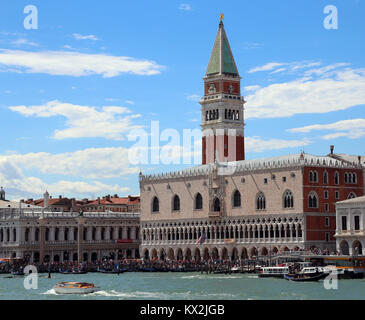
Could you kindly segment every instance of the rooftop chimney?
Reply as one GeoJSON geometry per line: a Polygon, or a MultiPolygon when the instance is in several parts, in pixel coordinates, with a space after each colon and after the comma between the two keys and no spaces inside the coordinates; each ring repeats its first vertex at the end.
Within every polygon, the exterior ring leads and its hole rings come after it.
{"type": "Polygon", "coordinates": [[[334,149],[334,145],[331,145],[330,148],[330,153],[332,156],[334,149]]]}
{"type": "Polygon", "coordinates": [[[361,156],[359,154],[358,159],[358,163],[361,164],[361,156]]]}

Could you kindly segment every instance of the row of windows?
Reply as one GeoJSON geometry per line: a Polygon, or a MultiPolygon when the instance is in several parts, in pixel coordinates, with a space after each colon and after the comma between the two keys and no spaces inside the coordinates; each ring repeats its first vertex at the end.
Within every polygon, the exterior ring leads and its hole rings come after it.
{"type": "MultiPolygon", "coordinates": [[[[211,110],[207,110],[205,115],[205,119],[206,121],[213,120],[218,120],[220,116],[219,111],[219,109],[215,109],[211,110]]],[[[224,119],[235,120],[239,120],[239,111],[237,110],[225,109],[224,118],[224,119]]]]}
{"type": "MultiPolygon", "coordinates": [[[[344,175],[344,179],[345,183],[357,184],[357,174],[355,173],[347,173],[347,171],[344,175]]],[[[318,183],[318,172],[316,171],[309,171],[309,182],[316,183],[318,183]]],[[[336,171],[334,174],[334,184],[338,185],[340,182],[340,177],[339,172],[336,171]]],[[[323,176],[323,184],[328,184],[329,182],[329,176],[327,171],[324,171],[323,176]]]]}
{"type": "MultiPolygon", "coordinates": [[[[354,217],[354,230],[360,230],[360,216],[356,215],[354,217]]],[[[347,216],[342,216],[341,218],[342,226],[342,230],[346,231],[347,229],[348,231],[347,226],[347,216]]]]}
{"type": "MultiPolygon", "coordinates": [[[[54,233],[54,241],[64,240],[65,241],[72,240],[76,241],[78,236],[78,229],[74,227],[70,235],[69,228],[65,228],[63,238],[61,240],[59,228],[55,228],[54,233]]],[[[6,232],[3,232],[3,229],[0,229],[0,242],[6,241],[9,242],[10,240],[10,232],[8,228],[6,232]]],[[[40,232],[39,228],[36,228],[34,234],[34,241],[40,241],[40,232]]],[[[25,237],[24,241],[28,242],[30,239],[30,229],[26,227],[25,232],[25,237]]],[[[106,229],[102,227],[100,235],[101,240],[106,240],[106,229]]],[[[50,241],[50,229],[46,227],[45,234],[45,241],[50,241]]],[[[96,228],[93,228],[91,234],[91,240],[96,240],[96,228]]],[[[109,232],[109,239],[114,239],[114,229],[110,227],[109,232]]],[[[131,238],[131,230],[128,226],[127,231],[126,238],[129,239],[131,238]]],[[[83,240],[87,240],[87,228],[84,228],[83,240]]],[[[118,233],[118,239],[122,239],[122,230],[123,229],[119,228],[118,233]]],[[[16,241],[16,229],[13,229],[13,241],[16,241]]],[[[135,234],[138,235],[138,228],[135,234]]]]}
{"type": "MultiPolygon", "coordinates": [[[[308,196],[308,207],[311,208],[318,208],[318,196],[316,192],[312,191],[311,191],[308,196]]],[[[355,198],[356,196],[357,195],[353,192],[350,192],[348,195],[347,199],[355,198]]],[[[324,191],[324,199],[328,199],[328,190],[324,191]]],[[[337,191],[335,191],[335,199],[339,199],[339,192],[337,191]]],[[[328,211],[328,204],[325,204],[325,211],[328,211]]]]}
{"type": "MultiPolygon", "coordinates": [[[[283,208],[294,208],[294,195],[290,190],[286,190],[283,195],[283,208]]],[[[313,191],[311,191],[308,196],[308,208],[319,208],[319,200],[317,193],[313,191]]],[[[266,198],[264,193],[260,192],[256,198],[256,210],[266,210],[266,198]]],[[[235,190],[232,196],[232,207],[234,208],[241,207],[241,193],[237,190],[235,190]]],[[[203,199],[200,193],[197,193],[194,200],[194,209],[197,210],[203,209],[203,199]]],[[[172,202],[172,211],[180,211],[180,199],[178,195],[174,195],[172,202]]],[[[155,196],[152,201],[152,212],[159,212],[159,199],[155,196]]],[[[213,202],[213,206],[212,210],[216,212],[220,212],[221,210],[220,200],[216,197],[213,202]]],[[[356,193],[350,192],[347,198],[350,199],[356,197],[356,193]]],[[[324,193],[324,198],[328,200],[328,192],[327,189],[324,193]]],[[[339,192],[335,190],[335,199],[339,199],[339,192]]],[[[325,211],[328,211],[328,203],[327,205],[325,211]]]]}
{"type": "MultiPolygon", "coordinates": [[[[294,198],[293,194],[290,190],[284,191],[283,200],[283,208],[294,208],[294,198]]],[[[256,210],[262,210],[266,209],[266,199],[264,193],[260,192],[256,198],[256,210]]],[[[235,190],[232,196],[232,207],[235,208],[241,207],[241,193],[237,190],[235,190]]],[[[197,193],[194,199],[194,209],[197,210],[203,209],[203,199],[200,193],[197,193]]],[[[180,199],[178,195],[174,195],[172,201],[172,211],[180,211],[180,199]]],[[[155,196],[152,201],[152,212],[159,212],[159,199],[155,196]]],[[[220,212],[221,208],[220,200],[216,197],[213,202],[213,206],[212,210],[216,212],[220,212]]]]}

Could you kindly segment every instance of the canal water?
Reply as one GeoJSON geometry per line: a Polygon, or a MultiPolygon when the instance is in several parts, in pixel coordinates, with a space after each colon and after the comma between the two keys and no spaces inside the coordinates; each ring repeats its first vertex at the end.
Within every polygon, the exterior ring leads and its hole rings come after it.
{"type": "Polygon", "coordinates": [[[76,275],[52,274],[52,278],[48,279],[46,274],[39,274],[38,289],[24,290],[24,277],[7,275],[0,275],[0,300],[35,299],[39,300],[94,299],[106,299],[139,300],[147,299],[158,300],[196,300],[200,299],[209,300],[230,300],[273,299],[277,300],[338,299],[365,299],[365,279],[355,280],[338,280],[338,289],[326,290],[323,281],[311,283],[307,282],[297,283],[288,281],[284,279],[260,278],[253,274],[241,274],[221,275],[193,273],[133,273],[128,272],[119,275],[115,274],[106,274],[92,273],[76,275]],[[56,283],[62,281],[92,282],[100,289],[95,293],[84,295],[64,295],[56,294],[52,288],[56,283]]]}

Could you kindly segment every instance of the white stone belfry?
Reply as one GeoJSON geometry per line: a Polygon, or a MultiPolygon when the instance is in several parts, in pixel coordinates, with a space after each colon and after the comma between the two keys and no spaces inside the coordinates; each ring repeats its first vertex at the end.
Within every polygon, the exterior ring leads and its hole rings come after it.
{"type": "Polygon", "coordinates": [[[49,205],[49,197],[50,197],[48,192],[46,189],[46,192],[44,194],[44,206],[46,209],[49,205]]]}

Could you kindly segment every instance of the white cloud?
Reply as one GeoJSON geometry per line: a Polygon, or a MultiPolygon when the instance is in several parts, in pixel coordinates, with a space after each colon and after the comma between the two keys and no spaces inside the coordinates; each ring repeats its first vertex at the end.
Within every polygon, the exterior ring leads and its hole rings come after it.
{"type": "Polygon", "coordinates": [[[28,40],[24,38],[20,38],[18,39],[13,41],[10,43],[16,46],[28,45],[29,46],[35,46],[35,47],[39,46],[39,44],[28,40]]]}
{"type": "Polygon", "coordinates": [[[243,46],[245,50],[250,50],[259,48],[263,46],[263,44],[261,43],[257,43],[245,42],[243,46]]]}
{"type": "Polygon", "coordinates": [[[77,52],[63,51],[53,51],[31,52],[16,50],[12,50],[0,49],[0,72],[7,72],[30,73],[43,73],[52,75],[83,76],[95,75],[96,74],[101,75],[105,78],[114,77],[124,73],[143,75],[150,75],[159,74],[162,67],[153,61],[145,60],[139,60],[134,58],[121,56],[114,56],[103,54],[89,54],[77,52]]]}
{"type": "MultiPolygon", "coordinates": [[[[244,98],[248,102],[245,106],[246,112],[245,114],[246,118],[264,118],[287,117],[297,114],[312,113],[325,113],[333,111],[343,110],[358,105],[365,104],[365,70],[346,67],[348,64],[340,63],[321,68],[315,69],[303,73],[304,75],[297,75],[297,78],[291,81],[280,83],[275,83],[258,89],[244,98]]],[[[298,63],[291,65],[288,71],[303,69],[319,63],[298,63]]],[[[272,70],[273,68],[266,67],[267,70],[272,70]]]]}
{"type": "Polygon", "coordinates": [[[130,105],[134,105],[135,104],[134,101],[130,100],[125,100],[125,104],[126,103],[130,105]]]}
{"type": "Polygon", "coordinates": [[[140,117],[140,114],[132,114],[128,108],[117,106],[106,106],[99,108],[88,106],[75,105],[54,100],[39,106],[12,106],[8,109],[17,112],[27,117],[32,116],[45,118],[59,116],[66,118],[66,122],[67,128],[63,129],[56,129],[53,134],[53,138],[59,140],[69,138],[102,137],[108,139],[119,140],[123,140],[123,134],[135,128],[140,128],[140,126],[132,125],[132,119],[140,117]]]}
{"type": "Polygon", "coordinates": [[[52,194],[60,194],[67,195],[70,197],[74,197],[78,195],[82,197],[93,195],[100,195],[108,193],[124,193],[129,191],[129,187],[123,187],[116,184],[110,185],[97,181],[92,181],[88,182],[82,181],[76,181],[62,180],[51,183],[47,183],[39,178],[32,176],[25,176],[20,168],[13,163],[11,159],[7,159],[3,157],[0,157],[0,179],[7,192],[7,198],[24,198],[36,196],[40,196],[44,193],[46,189],[52,194]]]}
{"type": "Polygon", "coordinates": [[[245,148],[246,152],[260,152],[272,150],[276,150],[290,148],[294,148],[309,145],[311,141],[307,139],[297,140],[289,140],[275,139],[271,139],[265,140],[259,137],[245,137],[245,148]]]}
{"type": "MultiPolygon", "coordinates": [[[[274,70],[270,73],[273,74],[286,71],[289,72],[293,72],[297,71],[301,69],[313,67],[321,65],[321,62],[307,61],[302,61],[298,62],[270,62],[265,64],[265,65],[252,68],[247,72],[249,73],[253,73],[263,71],[269,71],[274,70]]],[[[337,66],[336,67],[340,66],[340,64],[337,66]]]]}
{"type": "Polygon", "coordinates": [[[76,33],[74,33],[73,36],[76,40],[92,40],[94,41],[101,40],[95,36],[91,34],[92,35],[83,35],[76,33]]]}
{"type": "Polygon", "coordinates": [[[245,86],[244,89],[246,91],[255,91],[259,89],[261,87],[257,85],[252,85],[254,86],[245,86]]]}
{"type": "Polygon", "coordinates": [[[193,94],[186,97],[186,99],[190,101],[194,101],[195,102],[200,101],[201,97],[202,96],[195,94],[193,94]]]}
{"type": "Polygon", "coordinates": [[[268,71],[272,70],[277,67],[280,66],[284,65],[284,63],[271,62],[262,66],[253,68],[248,71],[248,73],[253,73],[263,71],[268,71]]]}
{"type": "Polygon", "coordinates": [[[359,119],[343,120],[328,124],[318,124],[297,128],[288,129],[287,132],[298,133],[307,133],[313,131],[322,131],[324,130],[335,131],[334,133],[330,133],[321,137],[326,140],[333,139],[340,137],[346,137],[352,139],[356,139],[365,136],[365,119],[359,119]]]}
{"type": "Polygon", "coordinates": [[[44,174],[60,175],[65,176],[72,176],[80,178],[90,178],[94,179],[105,178],[115,178],[131,174],[138,173],[138,168],[131,167],[128,160],[128,149],[121,147],[111,147],[109,148],[91,148],[70,152],[55,154],[44,152],[21,154],[14,154],[0,155],[0,161],[8,162],[23,169],[33,170],[37,170],[44,174]]]}
{"type": "Polygon", "coordinates": [[[192,10],[191,9],[191,6],[189,4],[183,3],[179,5],[179,10],[188,11],[192,10]]]}

